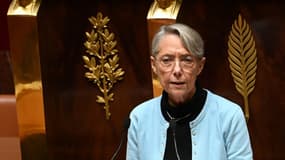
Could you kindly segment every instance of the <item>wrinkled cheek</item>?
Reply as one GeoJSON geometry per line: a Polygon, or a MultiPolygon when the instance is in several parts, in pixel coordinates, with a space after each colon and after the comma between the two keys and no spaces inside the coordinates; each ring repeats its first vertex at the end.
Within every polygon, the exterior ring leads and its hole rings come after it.
{"type": "Polygon", "coordinates": [[[160,82],[163,88],[167,88],[169,86],[167,86],[169,82],[169,80],[171,76],[169,73],[162,72],[160,71],[157,75],[158,79],[160,82]]]}
{"type": "Polygon", "coordinates": [[[157,74],[157,78],[158,77],[161,79],[165,79],[169,77],[170,77],[171,73],[160,70],[158,70],[157,74]]]}

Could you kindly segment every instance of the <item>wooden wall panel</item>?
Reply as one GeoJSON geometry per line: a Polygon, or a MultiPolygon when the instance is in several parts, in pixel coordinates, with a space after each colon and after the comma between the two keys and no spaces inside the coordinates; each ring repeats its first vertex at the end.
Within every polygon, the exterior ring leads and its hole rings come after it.
{"type": "Polygon", "coordinates": [[[10,62],[11,56],[10,58],[9,46],[8,29],[7,22],[7,18],[6,14],[9,6],[10,1],[8,0],[1,0],[0,3],[0,94],[14,94],[14,87],[12,74],[12,70],[10,62]]]}
{"type": "Polygon", "coordinates": [[[6,50],[5,52],[4,50],[2,51],[0,50],[0,84],[0,94],[14,94],[14,87],[13,78],[11,62],[10,52],[6,50]]]}
{"type": "Polygon", "coordinates": [[[189,24],[198,30],[202,35],[205,41],[206,53],[207,61],[203,73],[199,79],[203,86],[224,96],[238,103],[243,107],[243,98],[236,90],[230,73],[229,64],[227,58],[227,46],[228,36],[231,30],[231,26],[240,13],[250,26],[256,42],[256,46],[258,62],[257,67],[256,86],[254,92],[249,96],[250,116],[248,123],[254,154],[254,159],[259,160],[278,160],[285,159],[284,151],[285,133],[285,128],[283,124],[285,111],[285,104],[284,100],[285,92],[285,71],[284,73],[285,63],[284,44],[285,40],[284,35],[285,31],[284,27],[285,21],[285,4],[281,1],[213,1],[209,2],[203,1],[184,1],[177,21],[189,24]]]}
{"type": "Polygon", "coordinates": [[[1,0],[0,3],[0,51],[3,50],[7,51],[8,50],[9,50],[8,28],[7,23],[7,18],[6,14],[9,6],[9,4],[11,0],[1,0]]]}
{"type": "MultiPolygon", "coordinates": [[[[149,58],[146,18],[149,2],[123,1],[89,1],[43,1],[39,16],[39,23],[40,49],[43,87],[46,121],[46,129],[50,160],[57,160],[67,159],[72,160],[110,159],[119,142],[123,122],[132,108],[139,103],[147,99],[152,97],[151,76],[149,58]],[[105,112],[102,106],[96,102],[96,95],[100,94],[96,86],[84,77],[86,70],[83,66],[82,56],[86,55],[83,44],[86,39],[85,32],[90,30],[91,26],[88,20],[89,16],[96,16],[98,12],[102,12],[103,16],[108,16],[111,20],[108,24],[109,30],[115,34],[118,43],[117,47],[120,59],[119,63],[125,72],[124,79],[115,84],[113,90],[115,101],[110,104],[111,117],[110,121],[105,119],[105,112]]],[[[125,146],[124,144],[119,159],[125,159],[125,146]]]]}

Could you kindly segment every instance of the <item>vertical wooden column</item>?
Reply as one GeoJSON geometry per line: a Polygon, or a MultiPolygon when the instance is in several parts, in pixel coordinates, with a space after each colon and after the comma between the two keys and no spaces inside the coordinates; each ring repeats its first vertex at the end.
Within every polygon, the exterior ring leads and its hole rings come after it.
{"type": "MultiPolygon", "coordinates": [[[[152,39],[154,35],[159,28],[161,26],[167,24],[171,24],[176,22],[176,18],[179,12],[180,7],[182,2],[182,0],[170,0],[164,1],[158,0],[154,0],[149,9],[147,17],[148,32],[149,46],[151,46],[152,39]]],[[[152,76],[153,92],[153,96],[155,97],[160,95],[162,91],[162,88],[159,82],[154,74],[152,76]]]]}
{"type": "Polygon", "coordinates": [[[42,87],[38,43],[37,13],[40,5],[38,1],[27,1],[15,0],[11,2],[7,15],[8,17],[8,25],[12,64],[16,99],[17,113],[19,128],[19,132],[21,140],[22,158],[23,160],[44,159],[45,147],[45,125],[43,105],[42,87]]]}

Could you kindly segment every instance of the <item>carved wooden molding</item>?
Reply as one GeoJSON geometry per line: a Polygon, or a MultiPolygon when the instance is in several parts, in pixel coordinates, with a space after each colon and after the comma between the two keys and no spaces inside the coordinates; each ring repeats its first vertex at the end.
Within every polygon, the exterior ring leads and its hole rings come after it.
{"type": "Polygon", "coordinates": [[[181,7],[182,1],[183,0],[154,0],[154,1],[151,5],[147,15],[147,19],[176,19],[177,16],[181,7]]]}
{"type": "Polygon", "coordinates": [[[41,4],[41,0],[12,0],[12,2],[11,2],[8,10],[7,15],[21,15],[36,16],[39,10],[40,4],[41,4]]]}

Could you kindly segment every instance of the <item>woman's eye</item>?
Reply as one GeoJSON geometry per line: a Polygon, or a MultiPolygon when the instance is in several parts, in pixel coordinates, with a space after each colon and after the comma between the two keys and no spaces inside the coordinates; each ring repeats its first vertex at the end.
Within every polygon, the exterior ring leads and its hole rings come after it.
{"type": "Polygon", "coordinates": [[[173,61],[169,58],[162,58],[161,62],[162,60],[162,63],[167,64],[173,63],[171,62],[173,61]]]}
{"type": "Polygon", "coordinates": [[[182,62],[187,63],[192,63],[193,62],[193,58],[190,56],[186,56],[188,57],[183,57],[181,60],[182,62]]]}

